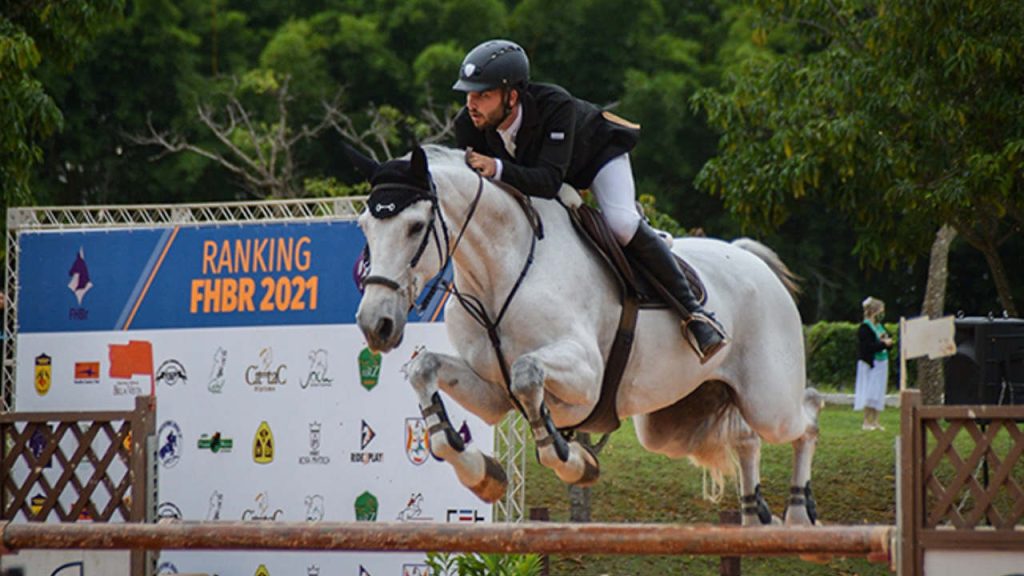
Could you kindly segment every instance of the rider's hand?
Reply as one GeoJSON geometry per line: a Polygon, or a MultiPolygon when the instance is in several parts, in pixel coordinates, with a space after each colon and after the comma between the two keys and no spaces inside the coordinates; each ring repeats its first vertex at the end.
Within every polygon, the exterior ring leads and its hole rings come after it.
{"type": "Polygon", "coordinates": [[[475,171],[485,177],[490,178],[496,174],[496,162],[494,158],[474,152],[472,148],[467,148],[466,153],[466,163],[475,171]]]}

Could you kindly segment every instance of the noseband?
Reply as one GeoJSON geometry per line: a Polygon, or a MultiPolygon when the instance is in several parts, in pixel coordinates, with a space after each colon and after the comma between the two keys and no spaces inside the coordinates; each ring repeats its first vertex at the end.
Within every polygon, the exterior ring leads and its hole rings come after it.
{"type": "MultiPolygon", "coordinates": [[[[483,192],[483,177],[478,175],[479,180],[477,190],[459,234],[453,244],[450,243],[447,223],[439,207],[436,186],[432,178],[429,179],[430,189],[424,189],[412,185],[397,183],[387,183],[374,186],[370,193],[394,190],[412,193],[409,203],[424,200],[431,202],[431,218],[418,247],[409,264],[409,268],[416,267],[425,251],[432,236],[438,256],[443,263],[437,275],[446,271],[476,210],[483,192]],[[440,222],[441,233],[439,238],[436,223],[440,222]],[[442,238],[445,246],[442,249],[442,238]]],[[[364,286],[376,284],[400,292],[402,287],[398,282],[388,277],[377,275],[371,275],[362,280],[364,286]]],[[[437,288],[443,281],[435,282],[427,296],[423,301],[423,307],[431,300],[437,288]]],[[[414,302],[410,302],[410,310],[414,307],[414,302]]],[[[415,295],[411,295],[409,299],[414,300],[415,295]]]]}

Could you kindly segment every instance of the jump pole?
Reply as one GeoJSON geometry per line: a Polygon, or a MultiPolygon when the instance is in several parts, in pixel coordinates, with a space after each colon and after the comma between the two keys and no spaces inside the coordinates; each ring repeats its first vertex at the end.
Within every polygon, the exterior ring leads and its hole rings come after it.
{"type": "Polygon", "coordinates": [[[462,525],[458,524],[382,522],[192,522],[172,521],[153,524],[123,523],[0,523],[0,540],[6,553],[24,549],[246,550],[391,551],[631,555],[718,555],[741,556],[824,555],[866,557],[880,562],[889,559],[893,526],[759,527],[748,528],[707,524],[526,523],[462,525]]]}

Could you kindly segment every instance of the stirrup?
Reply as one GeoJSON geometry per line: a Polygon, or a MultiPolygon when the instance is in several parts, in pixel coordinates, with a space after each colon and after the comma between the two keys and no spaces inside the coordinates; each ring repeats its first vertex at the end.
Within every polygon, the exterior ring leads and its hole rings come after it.
{"type": "Polygon", "coordinates": [[[713,315],[698,312],[696,313],[691,313],[689,317],[683,320],[682,325],[682,329],[684,338],[697,355],[701,365],[705,363],[719,351],[727,345],[730,341],[724,329],[713,315]],[[707,351],[701,350],[700,345],[696,337],[689,328],[690,323],[695,321],[703,323],[711,327],[722,338],[719,342],[709,347],[707,351]]]}

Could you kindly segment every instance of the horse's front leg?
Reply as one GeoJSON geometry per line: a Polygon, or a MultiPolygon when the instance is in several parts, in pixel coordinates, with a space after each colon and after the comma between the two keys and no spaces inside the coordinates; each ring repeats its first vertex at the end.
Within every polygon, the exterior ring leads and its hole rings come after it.
{"type": "Polygon", "coordinates": [[[491,425],[496,425],[512,407],[506,394],[499,388],[483,380],[459,357],[429,352],[420,352],[407,367],[409,380],[418,397],[421,412],[426,421],[432,453],[452,465],[460,482],[486,502],[494,502],[504,496],[507,486],[507,477],[503,468],[497,460],[473,446],[467,446],[451,424],[439,391],[442,390],[462,406],[491,425]]]}
{"type": "Polygon", "coordinates": [[[579,442],[566,440],[557,429],[545,402],[545,386],[568,410],[583,411],[584,416],[595,403],[600,392],[599,373],[592,367],[600,365],[575,342],[561,342],[521,356],[513,363],[511,371],[511,391],[521,405],[533,433],[540,463],[553,470],[563,482],[584,486],[588,486],[596,482],[599,476],[599,465],[595,456],[579,442]]]}

